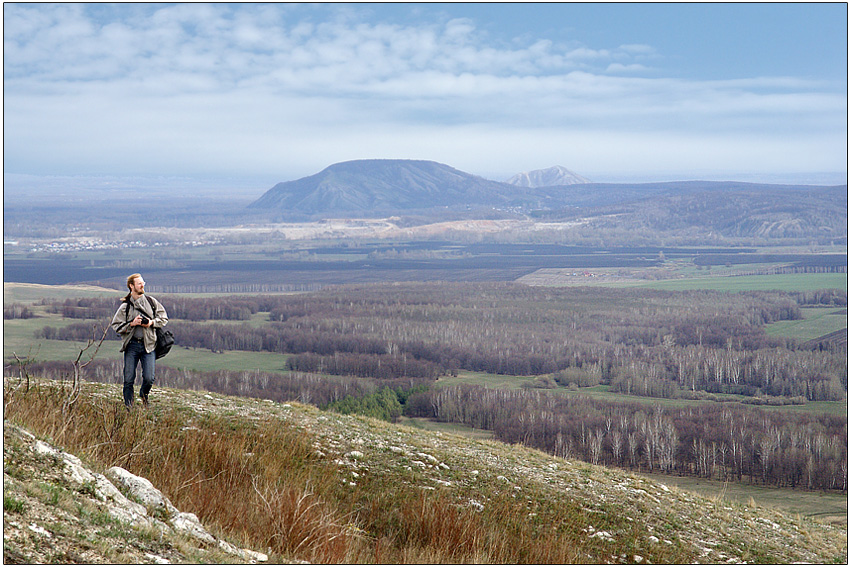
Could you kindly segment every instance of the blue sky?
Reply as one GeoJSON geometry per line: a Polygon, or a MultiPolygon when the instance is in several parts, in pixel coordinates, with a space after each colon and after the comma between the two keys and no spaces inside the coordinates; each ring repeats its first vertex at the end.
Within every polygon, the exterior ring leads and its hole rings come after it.
{"type": "Polygon", "coordinates": [[[596,181],[695,179],[840,182],[845,176],[847,155],[847,7],[845,3],[665,4],[235,4],[8,4],[4,4],[4,175],[6,186],[41,177],[115,177],[224,180],[249,190],[312,174],[335,162],[366,158],[431,159],[489,178],[504,180],[517,172],[562,165],[596,181]]]}

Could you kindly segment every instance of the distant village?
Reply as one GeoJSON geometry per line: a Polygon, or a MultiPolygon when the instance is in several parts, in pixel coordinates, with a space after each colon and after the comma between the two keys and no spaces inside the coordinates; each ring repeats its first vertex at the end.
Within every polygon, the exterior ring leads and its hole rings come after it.
{"type": "MultiPolygon", "coordinates": [[[[175,242],[160,242],[126,241],[104,241],[94,238],[70,238],[44,242],[34,242],[26,244],[28,253],[66,253],[88,251],[157,248],[175,246],[175,242]]],[[[178,246],[196,247],[220,244],[219,240],[189,241],[177,244],[178,246]]],[[[4,246],[21,246],[20,241],[4,240],[4,246]]]]}

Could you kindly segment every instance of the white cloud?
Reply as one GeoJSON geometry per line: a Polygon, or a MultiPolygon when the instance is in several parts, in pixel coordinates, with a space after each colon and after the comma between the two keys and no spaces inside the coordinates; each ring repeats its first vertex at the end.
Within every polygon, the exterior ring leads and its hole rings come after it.
{"type": "Polygon", "coordinates": [[[662,58],[651,45],[627,44],[608,49],[536,38],[505,45],[493,43],[468,18],[408,25],[364,22],[346,8],[337,18],[319,22],[292,18],[287,7],[276,5],[181,4],[103,8],[105,15],[86,5],[4,5],[4,119],[6,169],[21,172],[110,169],[109,173],[155,171],[170,174],[226,170],[266,173],[359,157],[417,157],[442,160],[453,165],[517,162],[516,170],[530,169],[518,162],[543,155],[580,171],[580,167],[558,155],[577,155],[597,168],[611,162],[612,147],[634,159],[613,160],[621,166],[652,162],[655,168],[721,160],[732,165],[748,159],[763,168],[807,158],[829,170],[845,163],[834,156],[846,148],[846,96],[800,78],[770,77],[731,81],[698,81],[662,77],[646,63],[662,58]]]}
{"type": "Polygon", "coordinates": [[[7,8],[6,28],[7,79],[25,78],[31,83],[107,78],[120,80],[140,74],[147,75],[174,72],[271,80],[287,72],[304,88],[354,90],[379,82],[389,74],[440,71],[460,75],[467,73],[505,76],[561,73],[598,64],[601,70],[615,57],[621,59],[636,50],[628,45],[615,52],[579,47],[562,49],[546,38],[518,48],[496,48],[481,42],[471,21],[454,19],[443,25],[425,24],[417,27],[341,22],[287,25],[283,21],[266,17],[270,10],[266,7],[261,17],[245,10],[234,14],[228,6],[184,4],[160,7],[151,16],[98,26],[78,6],[22,7],[7,8]],[[29,73],[34,64],[44,72],[29,73]]]}
{"type": "Polygon", "coordinates": [[[619,63],[612,63],[606,68],[606,72],[613,73],[643,73],[649,70],[647,67],[641,64],[635,64],[637,63],[627,65],[619,63]]]}

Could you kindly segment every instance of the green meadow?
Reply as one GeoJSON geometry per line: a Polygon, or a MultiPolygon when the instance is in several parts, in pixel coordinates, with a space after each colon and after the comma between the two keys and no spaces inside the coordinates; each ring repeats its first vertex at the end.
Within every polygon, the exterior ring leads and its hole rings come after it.
{"type": "MultiPolygon", "coordinates": [[[[747,397],[733,394],[712,394],[708,399],[657,398],[622,394],[610,391],[609,385],[599,385],[591,387],[573,389],[562,387],[546,390],[559,395],[582,396],[604,401],[643,404],[650,408],[659,407],[676,409],[716,403],[739,403],[747,397]]],[[[530,386],[538,378],[533,376],[512,376],[460,371],[456,376],[440,378],[436,384],[446,387],[464,384],[480,386],[493,389],[517,389],[530,386]]],[[[754,406],[770,411],[784,411],[805,412],[815,414],[829,414],[837,416],[846,416],[847,408],[847,401],[820,401],[797,405],[769,406],[754,406]]]]}
{"type": "Polygon", "coordinates": [[[765,330],[769,335],[787,337],[805,341],[815,339],[836,331],[847,328],[848,324],[847,309],[831,307],[821,308],[807,308],[800,309],[804,318],[799,320],[781,321],[767,325],[765,330]]]}
{"type": "Polygon", "coordinates": [[[703,289],[732,292],[777,290],[782,291],[813,291],[823,289],[840,289],[848,291],[847,274],[833,273],[822,273],[820,274],[787,274],[765,275],[736,275],[692,277],[644,282],[637,282],[611,283],[610,286],[646,288],[676,291],[703,289]]]}
{"type": "Polygon", "coordinates": [[[59,300],[94,297],[106,297],[113,296],[117,299],[125,294],[120,290],[111,289],[92,286],[55,286],[36,284],[4,282],[4,305],[13,303],[34,304],[44,300],[59,300]]]}

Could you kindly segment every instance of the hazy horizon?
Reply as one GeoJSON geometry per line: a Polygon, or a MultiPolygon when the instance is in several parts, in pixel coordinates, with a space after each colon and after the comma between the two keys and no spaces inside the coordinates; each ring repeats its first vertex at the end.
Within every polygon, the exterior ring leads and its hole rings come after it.
{"type": "Polygon", "coordinates": [[[373,158],[433,160],[489,179],[504,180],[516,173],[561,165],[595,181],[654,181],[684,178],[794,181],[818,172],[844,172],[847,164],[847,5],[835,3],[657,4],[653,3],[365,4],[52,4],[5,3],[4,8],[4,173],[19,175],[106,178],[185,179],[184,187],[198,186],[197,180],[234,179],[234,186],[264,190],[275,183],[305,177],[339,161],[373,158]]]}
{"type": "MultiPolygon", "coordinates": [[[[146,194],[162,197],[173,196],[175,191],[190,193],[186,197],[205,197],[228,200],[255,200],[278,183],[294,179],[252,178],[201,178],[166,176],[101,176],[79,175],[75,176],[14,174],[5,173],[4,178],[4,204],[16,205],[22,202],[48,201],[56,203],[68,203],[92,198],[109,199],[118,196],[139,198],[146,194]]],[[[647,176],[586,175],[582,172],[574,171],[591,179],[592,183],[645,183],[700,180],[705,181],[729,181],[786,185],[847,185],[846,174],[841,172],[816,172],[795,175],[735,174],[702,177],[697,175],[647,176]]],[[[476,172],[466,172],[496,181],[505,181],[510,175],[500,177],[490,176],[476,172]]]]}

